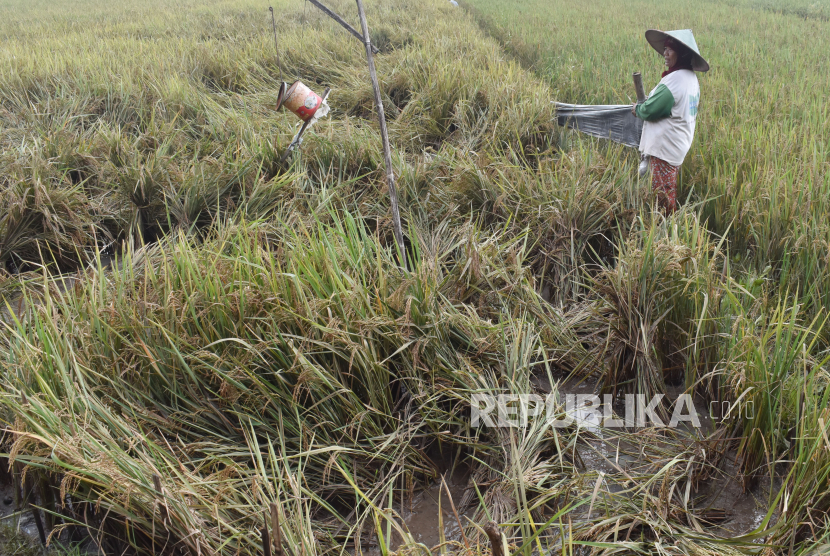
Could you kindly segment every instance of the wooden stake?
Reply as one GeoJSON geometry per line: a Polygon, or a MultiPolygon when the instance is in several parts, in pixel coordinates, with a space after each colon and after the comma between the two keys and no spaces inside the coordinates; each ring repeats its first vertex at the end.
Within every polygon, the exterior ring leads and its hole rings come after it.
{"type": "Polygon", "coordinates": [[[22,464],[18,462],[14,462],[12,469],[12,476],[14,492],[15,505],[15,509],[20,510],[25,502],[25,488],[23,482],[23,468],[22,464]]]}
{"type": "Polygon", "coordinates": [[[490,540],[492,556],[504,556],[502,544],[502,536],[497,524],[494,521],[485,526],[484,530],[490,540]]]}
{"type": "Polygon", "coordinates": [[[284,556],[284,552],[282,548],[281,530],[280,527],[278,509],[277,505],[272,503],[270,506],[270,510],[274,542],[275,544],[275,556],[284,556]]]}
{"type": "Polygon", "coordinates": [[[261,538],[263,549],[264,556],[272,556],[272,550],[270,537],[269,533],[268,520],[267,512],[263,512],[264,524],[261,530],[261,538]]]}
{"type": "MultiPolygon", "coordinates": [[[[314,5],[320,9],[347,30],[351,34],[363,43],[365,38],[355,29],[338,15],[318,0],[308,0],[314,5]]],[[[375,55],[380,51],[376,47],[372,46],[372,50],[375,55]]]]}
{"type": "Polygon", "coordinates": [[[373,57],[372,46],[370,42],[369,30],[363,6],[362,0],[356,0],[361,24],[363,38],[365,43],[369,72],[373,87],[374,96],[380,127],[389,193],[393,220],[394,234],[400,253],[402,268],[407,269],[406,253],[401,226],[396,188],[385,116],[373,57]]]}
{"type": "MultiPolygon", "coordinates": [[[[30,504],[32,513],[41,542],[44,547],[46,546],[47,537],[45,531],[44,524],[40,514],[40,510],[35,505],[36,499],[30,502],[30,504]]],[[[30,492],[30,497],[33,495],[40,499],[41,504],[43,504],[43,497],[39,487],[38,483],[33,480],[30,492]]]]}
{"type": "Polygon", "coordinates": [[[39,494],[44,512],[45,524],[46,530],[49,534],[55,528],[55,515],[58,510],[55,503],[54,496],[51,485],[45,476],[41,476],[39,483],[39,494]]]}
{"type": "Polygon", "coordinates": [[[277,39],[275,19],[273,7],[269,6],[269,10],[271,14],[272,20],[272,28],[274,36],[275,47],[275,51],[277,55],[277,62],[279,67],[280,75],[280,83],[284,82],[283,81],[282,72],[282,67],[281,60],[279,54],[279,49],[277,39]]]}
{"type": "Polygon", "coordinates": [[[633,72],[633,80],[638,103],[643,103],[646,99],[644,88],[642,82],[642,77],[640,72],[633,72]]]}
{"type": "MultiPolygon", "coordinates": [[[[159,509],[162,522],[166,530],[167,526],[168,514],[166,505],[165,505],[163,492],[160,477],[153,473],[152,478],[153,485],[158,497],[157,501],[159,505],[159,509]]],[[[168,535],[169,537],[169,530],[168,535]]]]}

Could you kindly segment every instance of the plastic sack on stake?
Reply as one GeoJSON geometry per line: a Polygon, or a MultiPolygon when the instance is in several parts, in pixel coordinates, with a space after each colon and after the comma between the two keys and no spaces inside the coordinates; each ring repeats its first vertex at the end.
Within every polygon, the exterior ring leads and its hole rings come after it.
{"type": "Polygon", "coordinates": [[[595,137],[602,138],[633,147],[638,149],[644,121],[631,113],[631,105],[579,105],[560,103],[554,103],[556,108],[557,122],[559,126],[566,126],[595,137]]]}

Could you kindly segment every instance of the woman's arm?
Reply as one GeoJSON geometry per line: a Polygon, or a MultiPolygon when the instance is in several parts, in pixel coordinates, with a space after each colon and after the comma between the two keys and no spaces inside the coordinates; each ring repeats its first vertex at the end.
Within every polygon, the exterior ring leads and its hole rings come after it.
{"type": "Polygon", "coordinates": [[[653,121],[668,117],[670,116],[675,102],[675,99],[666,85],[660,84],[653,94],[644,102],[636,106],[635,115],[647,121],[653,121]]]}

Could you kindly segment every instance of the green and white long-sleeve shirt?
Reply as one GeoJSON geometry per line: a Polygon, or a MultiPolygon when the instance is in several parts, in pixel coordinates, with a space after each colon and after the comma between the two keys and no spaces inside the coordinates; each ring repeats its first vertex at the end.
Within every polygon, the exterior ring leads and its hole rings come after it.
{"type": "Polygon", "coordinates": [[[696,74],[690,70],[677,70],[665,76],[652,91],[645,102],[637,106],[636,111],[637,116],[645,120],[640,143],[640,151],[663,160],[674,166],[681,165],[692,144],[694,135],[697,111],[700,98],[700,89],[696,74]]]}

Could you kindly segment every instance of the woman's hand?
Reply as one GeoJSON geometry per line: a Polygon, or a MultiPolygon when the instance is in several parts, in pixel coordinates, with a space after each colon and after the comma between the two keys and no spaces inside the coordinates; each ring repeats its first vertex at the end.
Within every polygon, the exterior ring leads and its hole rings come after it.
{"type": "Polygon", "coordinates": [[[631,108],[631,113],[636,116],[636,110],[637,104],[633,104],[631,108]]]}

